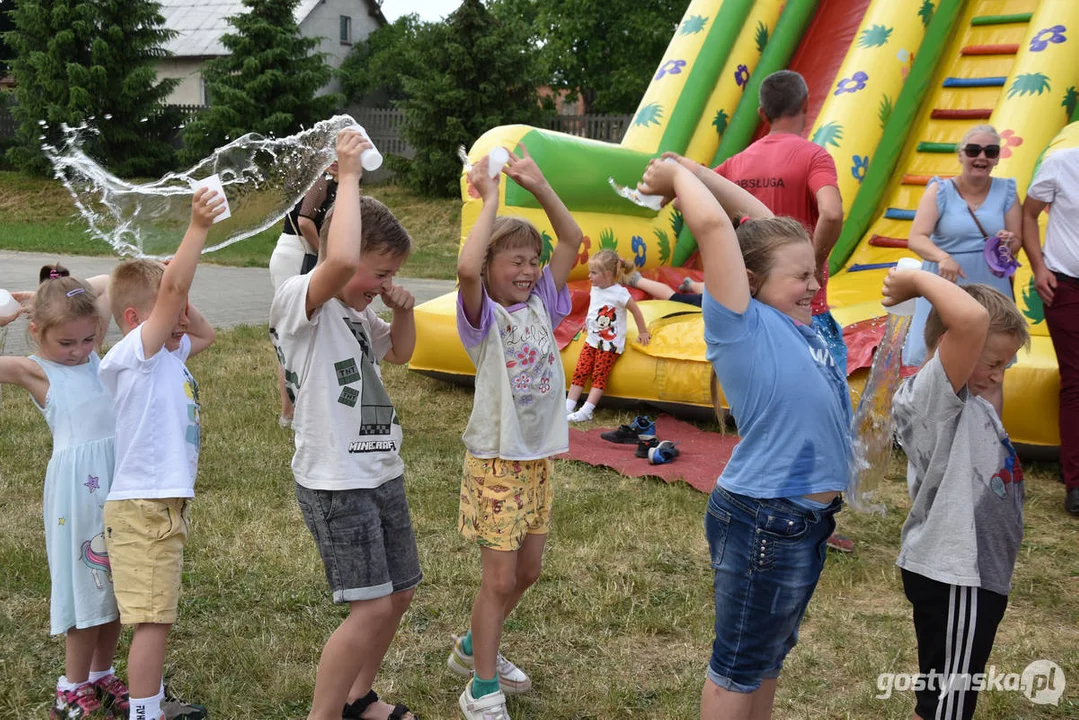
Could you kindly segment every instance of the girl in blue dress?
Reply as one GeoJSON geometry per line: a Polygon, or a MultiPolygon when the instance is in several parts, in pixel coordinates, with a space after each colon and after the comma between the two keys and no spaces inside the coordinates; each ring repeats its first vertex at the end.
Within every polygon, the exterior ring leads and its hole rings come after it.
{"type": "MultiPolygon", "coordinates": [[[[951,179],[935,177],[928,183],[912,224],[908,241],[909,248],[923,258],[923,269],[962,285],[976,283],[985,284],[1014,299],[1010,278],[997,278],[991,272],[983,254],[986,238],[999,234],[1009,245],[1013,255],[1019,251],[1022,216],[1014,179],[990,177],[1000,158],[1000,136],[991,125],[978,125],[968,130],[958,145],[961,174],[951,179]]],[[[920,365],[926,358],[924,330],[931,306],[924,298],[919,297],[903,356],[904,365],[920,365]]],[[[1000,412],[1002,401],[1002,397],[989,399],[1000,412]]]]}
{"type": "MultiPolygon", "coordinates": [[[[53,719],[77,720],[102,711],[116,717],[127,717],[129,709],[127,689],[114,673],[112,663],[121,630],[104,536],[103,507],[109,491],[114,468],[114,420],[112,400],[98,378],[98,357],[95,351],[105,328],[96,295],[90,285],[76,279],[55,275],[41,283],[32,302],[30,331],[39,348],[31,357],[0,357],[0,382],[24,387],[44,415],[53,436],[53,450],[45,475],[43,515],[51,584],[51,634],[66,634],[65,675],[58,678],[56,699],[49,712],[53,719]]],[[[5,325],[17,315],[0,319],[5,325]]]]}

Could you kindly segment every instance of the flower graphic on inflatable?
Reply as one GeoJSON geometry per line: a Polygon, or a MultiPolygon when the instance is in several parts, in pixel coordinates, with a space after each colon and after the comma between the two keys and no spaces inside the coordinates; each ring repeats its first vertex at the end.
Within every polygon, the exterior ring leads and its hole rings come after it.
{"type": "Polygon", "coordinates": [[[865,88],[869,75],[863,71],[858,71],[848,78],[841,79],[834,93],[835,96],[845,93],[853,93],[865,88]]]}
{"type": "Polygon", "coordinates": [[[646,244],[642,237],[638,236],[632,236],[631,243],[631,248],[635,255],[634,264],[637,267],[643,267],[646,261],[646,244]]]}
{"type": "Polygon", "coordinates": [[[1011,148],[1020,146],[1023,142],[1023,138],[1019,136],[1011,129],[1005,129],[1000,134],[1001,146],[1000,155],[1001,159],[1011,158],[1012,152],[1011,148]]]}
{"type": "Polygon", "coordinates": [[[748,67],[744,64],[739,64],[736,69],[734,76],[736,82],[738,86],[743,87],[748,83],[750,73],[748,67]]]}
{"type": "Polygon", "coordinates": [[[576,264],[587,264],[589,257],[589,252],[591,244],[591,240],[588,236],[584,236],[581,241],[579,253],[576,258],[576,264]]]}
{"type": "Polygon", "coordinates": [[[1066,41],[1066,26],[1057,24],[1051,27],[1040,30],[1030,41],[1030,52],[1041,52],[1047,49],[1050,43],[1059,44],[1066,41]]]}
{"type": "Polygon", "coordinates": [[[659,80],[668,74],[673,75],[680,74],[686,65],[686,61],[678,59],[665,62],[660,68],[653,80],[659,80]]]}
{"type": "Polygon", "coordinates": [[[869,159],[868,155],[852,155],[852,161],[851,172],[853,177],[860,183],[862,182],[867,172],[869,164],[869,159]]]}
{"type": "Polygon", "coordinates": [[[904,48],[899,51],[896,57],[902,65],[900,69],[901,75],[904,80],[906,79],[912,67],[915,57],[914,53],[904,48]]]}

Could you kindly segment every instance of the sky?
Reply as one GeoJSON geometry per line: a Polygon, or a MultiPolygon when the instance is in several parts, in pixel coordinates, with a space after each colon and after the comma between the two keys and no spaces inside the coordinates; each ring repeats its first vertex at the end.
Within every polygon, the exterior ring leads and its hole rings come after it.
{"type": "Polygon", "coordinates": [[[389,22],[393,22],[402,15],[416,12],[422,20],[430,22],[437,21],[454,11],[460,4],[460,0],[383,0],[381,7],[383,13],[389,22]]]}

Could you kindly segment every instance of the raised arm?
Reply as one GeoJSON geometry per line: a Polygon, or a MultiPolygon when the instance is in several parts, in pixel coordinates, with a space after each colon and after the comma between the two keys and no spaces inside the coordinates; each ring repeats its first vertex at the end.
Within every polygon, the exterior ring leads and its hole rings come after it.
{"type": "Polygon", "coordinates": [[[662,159],[674,159],[693,174],[711,193],[732,220],[747,217],[754,219],[775,217],[771,210],[754,196],[726,178],[703,165],[674,153],[664,153],[662,159]]]}
{"type": "Polygon", "coordinates": [[[512,153],[504,170],[505,174],[535,196],[551,223],[557,238],[557,242],[550,261],[549,266],[556,289],[560,291],[565,284],[569,274],[575,264],[583,234],[579,226],[563,202],[549,185],[537,164],[530,156],[524,144],[519,142],[520,158],[512,153]]]}
{"type": "Polygon", "coordinates": [[[363,170],[359,159],[364,150],[373,146],[357,130],[345,129],[338,134],[336,151],[339,165],[339,186],[332,219],[327,236],[327,247],[324,253],[324,260],[312,270],[307,292],[305,308],[308,318],[326,302],[337,295],[351,279],[360,265],[361,238],[360,185],[363,170]]]}
{"type": "Polygon", "coordinates": [[[189,303],[187,307],[188,325],[186,332],[191,343],[189,357],[196,355],[206,349],[215,341],[215,330],[209,322],[193,304],[189,303]]]}
{"type": "Polygon", "coordinates": [[[900,270],[892,269],[884,281],[883,293],[885,306],[892,306],[914,297],[923,297],[931,303],[939,315],[945,330],[935,351],[956,393],[965,386],[980,359],[989,328],[989,316],[987,310],[961,287],[940,276],[920,270],[900,270]]]}
{"type": "Polygon", "coordinates": [[[940,276],[952,282],[956,281],[957,276],[966,277],[958,263],[954,261],[948,253],[940,249],[930,238],[940,216],[936,198],[938,183],[932,182],[927,185],[917,208],[908,239],[908,248],[925,260],[938,263],[940,276]]]}
{"type": "Polygon", "coordinates": [[[689,228],[697,240],[704,264],[705,285],[710,295],[722,305],[735,312],[743,313],[749,305],[750,289],[745,266],[736,234],[727,213],[719,203],[722,199],[731,207],[746,207],[750,204],[747,191],[722,178],[718,197],[703,184],[698,175],[680,163],[663,160],[651,162],[638,188],[643,193],[675,198],[689,228]]]}
{"type": "Polygon", "coordinates": [[[483,206],[479,216],[471,229],[459,256],[457,268],[459,291],[466,317],[474,327],[479,326],[483,300],[483,265],[491,239],[493,224],[498,211],[499,201],[498,178],[490,179],[488,171],[488,158],[485,157],[473,166],[469,176],[469,180],[482,198],[483,206]]]}
{"type": "Polygon", "coordinates": [[[204,188],[196,192],[193,200],[191,221],[176,253],[165,267],[153,309],[142,330],[143,356],[149,358],[157,354],[168,340],[188,302],[188,295],[202,250],[206,241],[207,233],[215,218],[224,209],[224,199],[215,192],[204,188]]]}
{"type": "Polygon", "coordinates": [[[44,407],[49,387],[48,379],[41,367],[35,362],[27,357],[11,356],[1,356],[0,361],[0,384],[9,384],[21,386],[29,392],[39,406],[44,407]]]}

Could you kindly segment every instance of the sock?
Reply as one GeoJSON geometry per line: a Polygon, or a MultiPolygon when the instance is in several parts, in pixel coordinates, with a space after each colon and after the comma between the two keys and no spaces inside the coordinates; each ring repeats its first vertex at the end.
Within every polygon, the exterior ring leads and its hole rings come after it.
{"type": "Polygon", "coordinates": [[[115,673],[114,667],[110,667],[106,670],[102,671],[90,671],[88,679],[92,684],[96,682],[115,673]]]}
{"type": "Polygon", "coordinates": [[[473,698],[477,699],[500,691],[500,684],[497,676],[491,680],[481,680],[478,675],[474,675],[471,685],[471,690],[473,698]]]}
{"type": "Polygon", "coordinates": [[[160,706],[164,696],[163,692],[161,692],[150,698],[130,698],[129,720],[159,720],[162,716],[160,706]]]}
{"type": "Polygon", "coordinates": [[[580,410],[581,414],[590,418],[593,414],[593,410],[597,407],[592,403],[587,400],[582,406],[580,410]]]}
{"type": "Polygon", "coordinates": [[[74,691],[91,681],[91,680],[75,683],[68,680],[66,676],[59,676],[56,687],[57,691],[73,692],[74,691]]]}
{"type": "Polygon", "coordinates": [[[566,409],[567,413],[571,413],[575,411],[576,407],[576,400],[571,400],[567,397],[566,404],[566,409]]]}
{"type": "Polygon", "coordinates": [[[464,653],[471,656],[473,653],[473,642],[471,629],[470,628],[461,641],[461,648],[464,653]]]}

